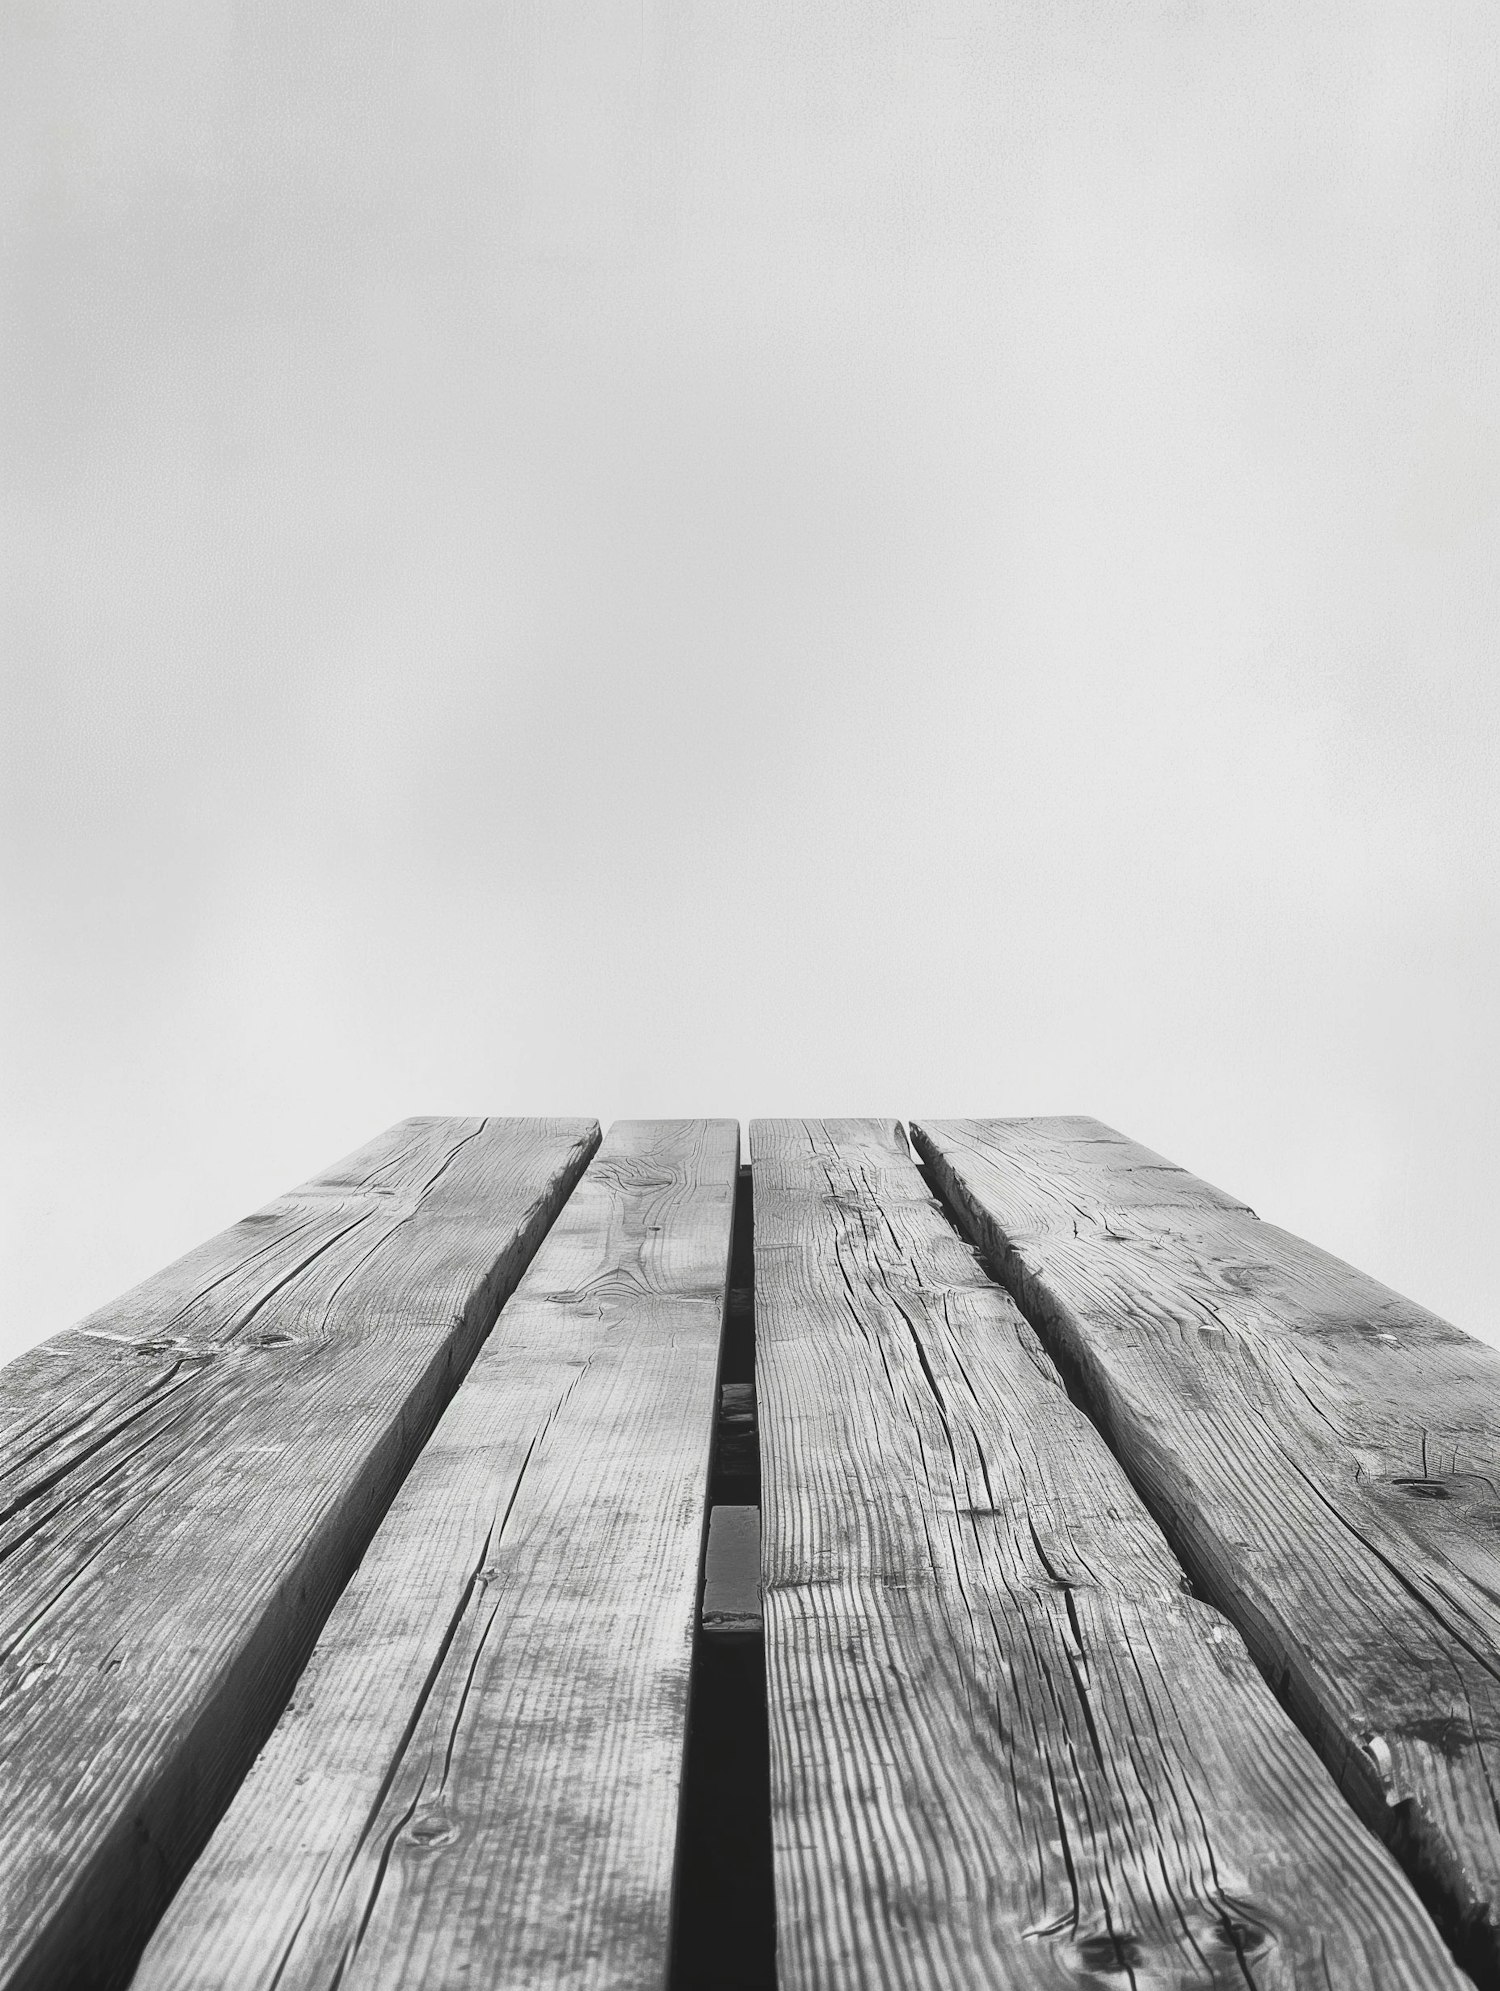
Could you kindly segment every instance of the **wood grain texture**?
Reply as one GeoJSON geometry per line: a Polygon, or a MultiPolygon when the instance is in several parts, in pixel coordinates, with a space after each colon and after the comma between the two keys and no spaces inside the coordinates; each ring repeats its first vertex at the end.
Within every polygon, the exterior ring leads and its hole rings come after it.
{"type": "Polygon", "coordinates": [[[1464,1982],[1397,1864],[1356,1819],[1221,1614],[1185,1591],[1181,1569],[1108,1447],[1072,1401],[1013,1302],[987,1278],[926,1188],[893,1122],[754,1122],[758,1395],[761,1413],[763,1556],[781,1986],[975,1987],[1334,1987],[1459,1986],[1464,1982]]]}
{"type": "Polygon", "coordinates": [[[1273,1226],[1095,1121],[949,1121],[914,1129],[914,1139],[966,1231],[1004,1278],[1071,1375],[1202,1591],[1232,1617],[1358,1811],[1394,1848],[1422,1887],[1465,1965],[1486,1983],[1500,1982],[1500,1785],[1500,1356],[1347,1265],[1273,1226]]]}
{"type": "Polygon", "coordinates": [[[612,1128],[417,1463],[329,1620],[293,1702],[143,1958],[137,1991],[221,1987],[658,1986],[665,1982],[688,1686],[738,1157],[736,1122],[622,1122],[612,1128]]]}
{"type": "Polygon", "coordinates": [[[106,1985],[123,1980],[151,1926],[281,1709],[320,1625],[396,1487],[599,1137],[593,1121],[421,1119],[403,1123],[0,1373],[0,1985],[106,1985]]]}

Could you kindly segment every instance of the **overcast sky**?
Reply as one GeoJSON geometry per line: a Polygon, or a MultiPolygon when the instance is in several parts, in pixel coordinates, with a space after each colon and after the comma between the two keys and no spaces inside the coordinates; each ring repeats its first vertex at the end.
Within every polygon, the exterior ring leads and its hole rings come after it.
{"type": "Polygon", "coordinates": [[[3,1355],[46,1335],[406,1113],[1097,1113],[1494,1341],[1496,1300],[1500,406],[1500,19],[1491,0],[338,0],[17,0],[0,11],[3,478],[3,1355]]]}

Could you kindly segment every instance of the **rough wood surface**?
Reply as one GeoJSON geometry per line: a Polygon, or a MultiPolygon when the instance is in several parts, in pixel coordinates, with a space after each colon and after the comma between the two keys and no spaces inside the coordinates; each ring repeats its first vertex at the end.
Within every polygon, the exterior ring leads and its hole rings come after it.
{"type": "Polygon", "coordinates": [[[1408,1864],[1467,1966],[1487,1984],[1500,1980],[1500,1784],[1500,1357],[1487,1347],[1093,1120],[935,1122],[913,1136],[962,1224],[1036,1321],[1171,1537],[1199,1589],[1232,1616],[1353,1803],[1408,1864]]]}
{"type": "Polygon", "coordinates": [[[592,1121],[426,1119],[402,1123],[310,1183],[268,1206],[0,1374],[0,1985],[109,1985],[127,1974],[143,1939],[281,1709],[318,1628],[406,1469],[599,1137],[592,1121]]]}
{"type": "Polygon", "coordinates": [[[689,1672],[738,1156],[735,1122],[617,1123],[556,1223],[332,1613],[293,1702],[143,1958],[137,1989],[250,1987],[661,1986],[665,1981],[689,1672]]]}
{"type": "Polygon", "coordinates": [[[753,1126],[758,1386],[780,1987],[900,1987],[1317,1986],[1322,1991],[1463,1984],[1400,1868],[1355,1818],[1222,1615],[1184,1590],[1181,1569],[1104,1441],[1074,1404],[1012,1301],[985,1276],[926,1188],[893,1122],[756,1122],[753,1126]]]}

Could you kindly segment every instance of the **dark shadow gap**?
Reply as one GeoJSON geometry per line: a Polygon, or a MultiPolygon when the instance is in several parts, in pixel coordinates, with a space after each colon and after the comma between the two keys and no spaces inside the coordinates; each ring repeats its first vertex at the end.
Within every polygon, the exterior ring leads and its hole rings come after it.
{"type": "MultiPolygon", "coordinates": [[[[775,1908],[770,1809],[769,1750],[764,1643],[761,1633],[706,1634],[695,1618],[686,1755],[680,1817],[670,1991],[775,1991],[775,1908]]],[[[754,1392],[753,1213],[750,1168],[742,1166],[737,1185],[728,1304],[721,1352],[719,1401],[710,1477],[709,1506],[759,1506],[760,1480],[754,1392]]]]}

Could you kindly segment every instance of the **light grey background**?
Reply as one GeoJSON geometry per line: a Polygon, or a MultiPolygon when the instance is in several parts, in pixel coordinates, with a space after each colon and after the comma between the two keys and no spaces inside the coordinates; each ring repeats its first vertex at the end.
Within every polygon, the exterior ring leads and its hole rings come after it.
{"type": "Polygon", "coordinates": [[[405,1112],[1098,1112],[1493,1340],[1496,1197],[1496,525],[1500,496],[1500,23],[1491,0],[489,0],[295,6],[280,0],[10,0],[2,12],[4,513],[4,1353],[17,1352],[405,1112]]]}

